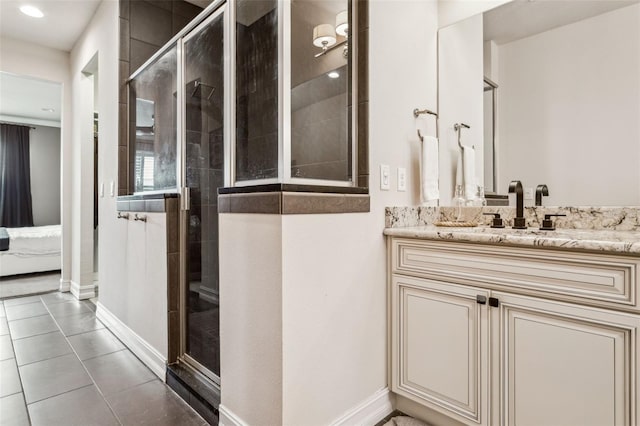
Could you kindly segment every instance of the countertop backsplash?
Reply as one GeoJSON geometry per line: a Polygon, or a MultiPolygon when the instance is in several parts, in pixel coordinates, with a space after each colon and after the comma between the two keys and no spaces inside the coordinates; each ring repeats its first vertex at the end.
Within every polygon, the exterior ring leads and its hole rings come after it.
{"type": "MultiPolygon", "coordinates": [[[[557,217],[553,218],[558,229],[581,229],[631,231],[640,231],[640,207],[550,207],[544,206],[542,207],[525,207],[524,212],[527,222],[527,226],[531,228],[539,228],[545,214],[565,214],[567,217],[557,217]]],[[[493,216],[484,216],[483,213],[499,213],[504,220],[506,226],[511,226],[515,215],[516,207],[490,207],[387,207],[385,214],[385,228],[397,228],[432,225],[436,222],[454,221],[475,222],[481,225],[490,226],[493,216]]]]}

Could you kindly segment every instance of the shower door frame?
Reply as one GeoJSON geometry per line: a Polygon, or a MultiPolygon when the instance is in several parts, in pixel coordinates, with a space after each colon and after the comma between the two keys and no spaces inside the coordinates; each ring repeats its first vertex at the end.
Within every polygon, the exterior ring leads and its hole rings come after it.
{"type": "Polygon", "coordinates": [[[184,185],[180,189],[181,196],[180,215],[180,294],[179,298],[180,324],[180,348],[178,358],[178,362],[192,371],[205,377],[219,388],[220,384],[220,377],[187,353],[187,337],[188,333],[187,310],[187,287],[189,283],[189,275],[187,253],[187,243],[189,236],[189,230],[188,226],[190,206],[189,190],[186,186],[186,106],[184,95],[186,65],[184,59],[184,53],[185,43],[205,29],[210,23],[221,15],[223,16],[223,100],[225,114],[223,118],[224,138],[223,147],[224,152],[225,182],[229,159],[229,130],[230,120],[229,107],[230,101],[229,90],[230,70],[229,57],[230,45],[229,41],[230,25],[229,8],[227,0],[216,0],[207,9],[206,16],[196,25],[180,38],[177,44],[178,53],[177,92],[179,117],[180,163],[180,182],[184,185]]]}

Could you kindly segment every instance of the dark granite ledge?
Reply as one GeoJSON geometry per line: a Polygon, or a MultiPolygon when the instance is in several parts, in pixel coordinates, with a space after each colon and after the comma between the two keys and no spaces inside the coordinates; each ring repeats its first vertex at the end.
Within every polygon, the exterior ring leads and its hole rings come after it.
{"type": "Polygon", "coordinates": [[[177,198],[180,195],[176,193],[159,193],[155,194],[142,194],[123,196],[118,196],[116,204],[118,212],[142,212],[153,213],[151,212],[161,213],[166,212],[166,206],[167,200],[172,200],[177,198]]]}
{"type": "Polygon", "coordinates": [[[218,213],[242,213],[286,215],[293,214],[326,214],[349,213],[365,213],[370,211],[370,196],[366,194],[315,193],[305,192],[278,192],[220,194],[218,198],[218,213]]]}
{"type": "Polygon", "coordinates": [[[255,193],[284,192],[319,193],[340,194],[368,194],[368,187],[346,187],[324,186],[311,185],[289,184],[277,184],[270,184],[246,186],[218,188],[219,195],[226,194],[255,193]]]}

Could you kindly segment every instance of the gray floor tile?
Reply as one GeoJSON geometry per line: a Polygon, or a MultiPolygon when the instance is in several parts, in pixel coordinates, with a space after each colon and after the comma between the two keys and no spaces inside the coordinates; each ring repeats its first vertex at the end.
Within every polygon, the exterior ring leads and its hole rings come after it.
{"type": "Polygon", "coordinates": [[[5,308],[8,321],[12,321],[26,318],[44,315],[48,314],[48,312],[44,305],[41,301],[37,301],[37,302],[12,306],[8,306],[5,308]]]}
{"type": "Polygon", "coordinates": [[[4,304],[2,303],[0,303],[0,318],[6,317],[6,313],[5,311],[4,304]]]}
{"type": "Polygon", "coordinates": [[[86,386],[92,383],[91,379],[86,372],[81,363],[74,354],[70,354],[34,363],[19,367],[21,377],[24,388],[25,399],[28,404],[86,386]]]}
{"type": "Polygon", "coordinates": [[[84,364],[97,386],[104,395],[108,395],[148,382],[158,378],[127,349],[117,352],[90,359],[84,362],[84,364]]]}
{"type": "Polygon", "coordinates": [[[4,300],[4,304],[5,308],[19,305],[31,303],[38,302],[41,300],[39,295],[33,295],[35,296],[21,297],[8,299],[4,300]]]}
{"type": "Polygon", "coordinates": [[[0,361],[0,397],[3,397],[17,393],[22,391],[20,379],[15,359],[7,359],[9,360],[0,361]]]}
{"type": "Polygon", "coordinates": [[[75,351],[80,359],[84,360],[125,349],[125,347],[108,329],[102,329],[85,333],[75,335],[68,338],[75,351]]]}
{"type": "Polygon", "coordinates": [[[61,303],[48,305],[49,310],[53,317],[56,319],[71,315],[83,313],[91,311],[85,302],[74,300],[61,303]]]}
{"type": "Polygon", "coordinates": [[[134,425],[147,424],[157,426],[168,426],[179,425],[184,426],[201,425],[205,422],[199,415],[163,383],[159,379],[106,397],[108,401],[123,425],[134,425]]]}
{"type": "Polygon", "coordinates": [[[30,337],[14,341],[14,345],[15,357],[18,365],[20,366],[72,353],[72,350],[62,333],[56,331],[54,332],[30,337]]]}
{"type": "Polygon", "coordinates": [[[23,394],[22,393],[18,393],[6,397],[0,398],[0,425],[5,426],[29,426],[29,420],[23,394]]]}
{"type": "Polygon", "coordinates": [[[80,426],[93,425],[91,426],[115,425],[119,424],[117,420],[102,397],[97,390],[95,386],[91,385],[28,405],[29,412],[33,426],[49,426],[53,425],[80,426]]]}
{"type": "Polygon", "coordinates": [[[6,319],[7,318],[2,317],[1,319],[0,317],[0,336],[9,335],[9,330],[8,323],[6,319]]]}
{"type": "Polygon", "coordinates": [[[86,313],[76,314],[55,319],[64,334],[67,336],[83,333],[104,328],[104,325],[98,320],[93,312],[88,312],[86,313]]]}
{"type": "Polygon", "coordinates": [[[50,315],[44,315],[42,316],[34,317],[20,320],[12,321],[9,325],[11,336],[13,340],[19,339],[36,335],[43,334],[58,330],[58,328],[50,315]]]}
{"type": "Polygon", "coordinates": [[[45,305],[49,305],[71,301],[76,300],[74,296],[69,292],[61,292],[57,291],[59,292],[54,292],[41,295],[41,298],[45,305]]]}
{"type": "Polygon", "coordinates": [[[4,335],[0,337],[0,361],[9,359],[14,358],[13,346],[11,342],[11,338],[10,335],[4,335]]]}

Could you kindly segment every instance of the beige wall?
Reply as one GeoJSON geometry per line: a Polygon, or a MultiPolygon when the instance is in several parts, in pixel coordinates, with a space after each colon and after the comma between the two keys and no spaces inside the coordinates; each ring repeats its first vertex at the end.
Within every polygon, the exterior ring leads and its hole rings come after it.
{"type": "Polygon", "coordinates": [[[41,126],[37,124],[30,134],[30,172],[34,226],[60,224],[61,214],[61,193],[60,189],[61,179],[61,150],[60,129],[56,127],[41,126]]]}
{"type": "Polygon", "coordinates": [[[636,4],[499,46],[498,128],[500,136],[499,163],[501,191],[505,193],[508,182],[513,179],[522,180],[524,186],[533,188],[542,183],[548,184],[550,193],[545,205],[600,205],[619,206],[640,205],[640,170],[637,165],[640,157],[640,39],[640,5],[636,4]]]}

